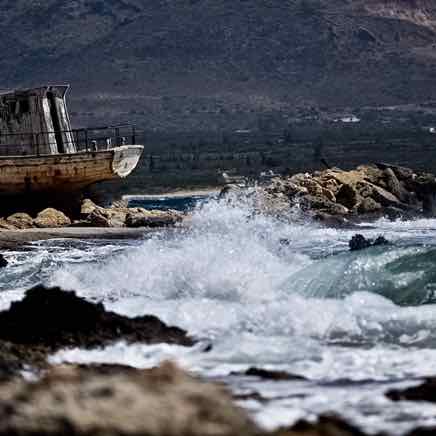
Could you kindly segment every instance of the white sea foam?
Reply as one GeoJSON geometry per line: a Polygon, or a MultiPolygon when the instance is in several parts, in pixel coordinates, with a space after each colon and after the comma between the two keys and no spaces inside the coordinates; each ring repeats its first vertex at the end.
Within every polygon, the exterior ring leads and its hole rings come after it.
{"type": "Polygon", "coordinates": [[[310,378],[296,387],[230,379],[234,389],[255,389],[276,400],[266,408],[245,404],[268,427],[303,416],[311,418],[316,413],[339,411],[372,431],[393,428],[404,431],[415,423],[429,423],[434,409],[408,407],[406,420],[403,406],[392,406],[381,395],[387,385],[333,387],[324,383],[347,382],[395,383],[425,375],[434,375],[433,363],[436,357],[436,327],[435,306],[429,303],[435,301],[436,275],[433,271],[436,258],[436,220],[419,220],[413,223],[380,221],[369,226],[362,225],[359,232],[368,237],[384,236],[394,244],[350,254],[347,243],[356,230],[327,229],[293,216],[286,220],[255,214],[249,198],[244,202],[211,201],[195,211],[189,228],[159,233],[134,246],[106,248],[91,245],[70,250],[40,250],[33,260],[17,258],[16,276],[28,269],[34,276],[24,284],[36,279],[68,289],[74,289],[87,298],[103,301],[108,308],[130,316],[153,313],[168,323],[182,327],[196,337],[212,343],[212,351],[205,353],[202,344],[192,349],[165,345],[155,346],[117,344],[104,350],[69,350],[52,357],[56,361],[111,361],[144,367],[153,366],[165,359],[175,359],[186,368],[219,378],[255,366],[283,369],[310,378]],[[305,397],[278,399],[294,389],[305,397]]]}

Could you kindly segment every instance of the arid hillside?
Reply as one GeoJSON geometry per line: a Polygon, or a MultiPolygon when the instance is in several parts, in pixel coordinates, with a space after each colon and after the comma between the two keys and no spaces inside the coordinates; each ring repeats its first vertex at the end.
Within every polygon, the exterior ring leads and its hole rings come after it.
{"type": "Polygon", "coordinates": [[[73,87],[72,100],[73,118],[77,124],[131,119],[148,129],[167,131],[256,129],[266,119],[281,126],[306,113],[369,106],[392,106],[421,103],[436,100],[436,3],[429,0],[157,0],[146,2],[139,0],[73,0],[68,2],[57,0],[0,0],[1,59],[0,70],[3,88],[31,85],[43,82],[69,82],[73,87]]]}

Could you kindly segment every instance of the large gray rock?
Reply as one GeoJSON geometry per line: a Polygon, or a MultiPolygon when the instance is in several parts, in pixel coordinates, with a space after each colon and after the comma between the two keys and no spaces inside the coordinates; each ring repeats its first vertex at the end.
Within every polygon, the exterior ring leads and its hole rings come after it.
{"type": "Polygon", "coordinates": [[[45,435],[59,436],[65,434],[72,436],[84,435],[137,436],[234,436],[239,435],[250,436],[259,435],[260,431],[242,409],[233,404],[231,396],[224,387],[211,383],[203,382],[183,372],[172,364],[167,363],[158,368],[143,371],[120,367],[81,368],[66,366],[54,368],[39,381],[33,382],[18,379],[10,383],[0,386],[0,435],[12,434],[24,436],[45,435]]]}

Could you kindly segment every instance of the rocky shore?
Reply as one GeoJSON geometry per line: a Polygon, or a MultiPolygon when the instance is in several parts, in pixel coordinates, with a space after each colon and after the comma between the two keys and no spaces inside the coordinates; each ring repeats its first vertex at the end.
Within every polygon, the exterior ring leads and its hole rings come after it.
{"type": "Polygon", "coordinates": [[[79,216],[68,216],[63,212],[59,210],[51,208],[46,208],[33,217],[27,213],[19,212],[13,214],[6,217],[0,218],[0,230],[50,229],[57,228],[81,227],[94,228],[153,228],[174,225],[182,221],[184,217],[182,213],[171,210],[166,211],[152,210],[147,210],[139,207],[135,208],[130,208],[126,206],[119,206],[115,205],[108,208],[100,207],[89,199],[85,199],[81,205],[79,216]]]}
{"type": "MultiPolygon", "coordinates": [[[[71,347],[96,348],[120,340],[138,343],[171,343],[189,346],[195,342],[184,331],[175,327],[169,327],[153,316],[127,318],[105,310],[103,305],[89,302],[79,297],[73,292],[66,292],[58,288],[48,289],[39,286],[28,291],[23,300],[13,303],[9,309],[0,313],[0,435],[21,435],[26,436],[47,435],[98,436],[102,435],[121,436],[133,435],[148,436],[366,436],[362,431],[337,417],[325,416],[312,423],[301,421],[291,427],[268,432],[258,427],[243,409],[234,403],[235,398],[224,386],[187,374],[169,361],[154,369],[141,370],[121,365],[66,365],[50,366],[46,357],[57,350],[71,347]],[[24,371],[33,373],[33,378],[23,377],[24,371]]],[[[436,397],[436,384],[434,379],[426,379],[423,385],[401,391],[386,392],[387,397],[393,401],[413,400],[434,402],[436,397]]],[[[305,379],[280,371],[269,371],[251,367],[246,373],[239,375],[280,382],[305,379]]],[[[429,435],[435,432],[436,428],[412,430],[407,436],[429,435]]]]}
{"type": "Polygon", "coordinates": [[[388,164],[359,165],[356,169],[347,171],[336,168],[332,168],[312,173],[303,173],[272,178],[268,183],[257,188],[258,205],[261,210],[270,213],[283,214],[293,208],[297,208],[307,215],[315,219],[329,223],[337,223],[367,219],[374,219],[384,216],[390,218],[414,218],[420,216],[436,216],[436,177],[429,173],[417,172],[412,169],[388,164]]]}

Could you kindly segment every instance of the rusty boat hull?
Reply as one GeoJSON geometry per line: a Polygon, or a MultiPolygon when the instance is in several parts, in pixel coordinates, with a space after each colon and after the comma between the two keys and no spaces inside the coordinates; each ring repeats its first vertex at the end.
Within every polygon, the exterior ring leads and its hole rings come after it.
{"type": "Polygon", "coordinates": [[[14,196],[22,194],[58,194],[79,192],[98,182],[125,178],[136,168],[143,151],[143,145],[123,145],[108,150],[86,151],[67,154],[55,154],[35,156],[8,156],[0,157],[0,196],[9,195],[14,196]]]}

